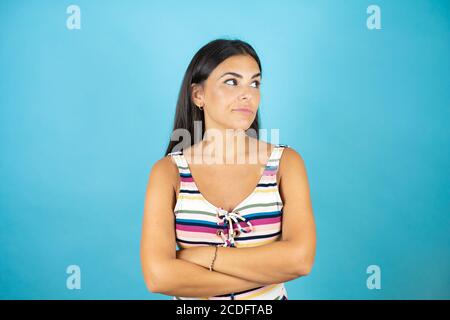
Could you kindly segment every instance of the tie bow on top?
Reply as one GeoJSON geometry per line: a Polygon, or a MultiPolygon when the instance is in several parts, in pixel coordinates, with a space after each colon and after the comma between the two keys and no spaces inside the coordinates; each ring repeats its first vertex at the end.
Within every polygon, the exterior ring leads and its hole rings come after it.
{"type": "Polygon", "coordinates": [[[217,225],[225,225],[228,229],[228,238],[226,238],[222,231],[218,231],[218,232],[224,241],[223,247],[235,247],[235,241],[234,237],[241,231],[245,233],[251,232],[253,229],[252,224],[243,217],[241,216],[239,212],[235,211],[228,212],[222,208],[218,208],[216,215],[221,221],[217,222],[217,225]],[[240,221],[244,222],[247,226],[242,228],[240,221]],[[236,225],[238,229],[237,233],[233,226],[236,225]]]}

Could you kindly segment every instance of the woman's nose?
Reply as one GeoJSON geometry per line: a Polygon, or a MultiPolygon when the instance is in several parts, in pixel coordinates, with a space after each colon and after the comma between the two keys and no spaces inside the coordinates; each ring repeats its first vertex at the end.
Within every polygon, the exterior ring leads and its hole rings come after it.
{"type": "Polygon", "coordinates": [[[242,87],[240,94],[240,100],[246,99],[249,100],[252,98],[252,89],[248,87],[242,87]]]}

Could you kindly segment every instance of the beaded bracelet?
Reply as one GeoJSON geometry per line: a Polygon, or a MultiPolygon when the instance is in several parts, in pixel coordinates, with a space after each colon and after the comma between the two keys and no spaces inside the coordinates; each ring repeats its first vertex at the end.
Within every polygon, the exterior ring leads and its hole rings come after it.
{"type": "Polygon", "coordinates": [[[213,266],[217,256],[218,246],[216,246],[215,249],[215,251],[213,259],[209,267],[209,270],[212,271],[213,271],[213,266]]]}

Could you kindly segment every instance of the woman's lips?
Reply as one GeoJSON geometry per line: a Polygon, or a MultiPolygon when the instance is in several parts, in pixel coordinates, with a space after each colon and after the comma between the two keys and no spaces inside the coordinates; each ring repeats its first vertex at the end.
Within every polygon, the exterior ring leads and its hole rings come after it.
{"type": "Polygon", "coordinates": [[[254,112],[250,109],[246,108],[235,108],[237,109],[233,109],[233,111],[243,112],[244,113],[251,114],[254,112]]]}

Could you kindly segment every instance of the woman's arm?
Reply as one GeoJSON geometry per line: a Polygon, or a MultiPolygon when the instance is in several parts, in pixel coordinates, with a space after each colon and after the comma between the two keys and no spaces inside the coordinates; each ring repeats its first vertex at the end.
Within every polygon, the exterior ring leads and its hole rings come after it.
{"type": "MultiPolygon", "coordinates": [[[[219,247],[213,269],[216,271],[251,281],[262,283],[265,285],[289,281],[306,274],[301,274],[298,262],[295,258],[294,254],[296,247],[287,241],[275,241],[275,242],[256,247],[246,248],[241,248],[219,247]]],[[[208,269],[214,254],[214,247],[195,247],[177,251],[177,256],[181,259],[188,262],[194,263],[208,269]]]]}
{"type": "MultiPolygon", "coordinates": [[[[281,177],[280,190],[284,205],[283,210],[282,233],[282,239],[262,246],[239,248],[219,247],[216,260],[214,266],[214,270],[248,280],[267,284],[285,282],[310,273],[314,261],[316,242],[315,228],[305,166],[303,160],[297,152],[290,148],[286,148],[280,164],[280,173],[281,177]]],[[[214,247],[197,247],[182,250],[176,254],[182,259],[208,268],[214,253],[214,247]]]]}
{"type": "Polygon", "coordinates": [[[158,269],[154,269],[153,274],[158,280],[156,286],[149,289],[153,292],[169,295],[191,297],[207,297],[248,290],[263,286],[264,284],[252,282],[247,280],[228,275],[218,272],[209,270],[198,265],[194,264],[178,259],[173,259],[161,262],[160,261],[158,269]]]}
{"type": "Polygon", "coordinates": [[[173,179],[178,179],[178,171],[169,158],[165,157],[157,162],[150,173],[145,200],[141,245],[141,261],[145,282],[150,291],[171,295],[189,296],[196,297],[217,295],[241,291],[258,287],[264,285],[217,272],[211,272],[207,269],[188,262],[176,259],[176,250],[174,216],[173,209],[175,198],[173,183],[173,179]]]}

